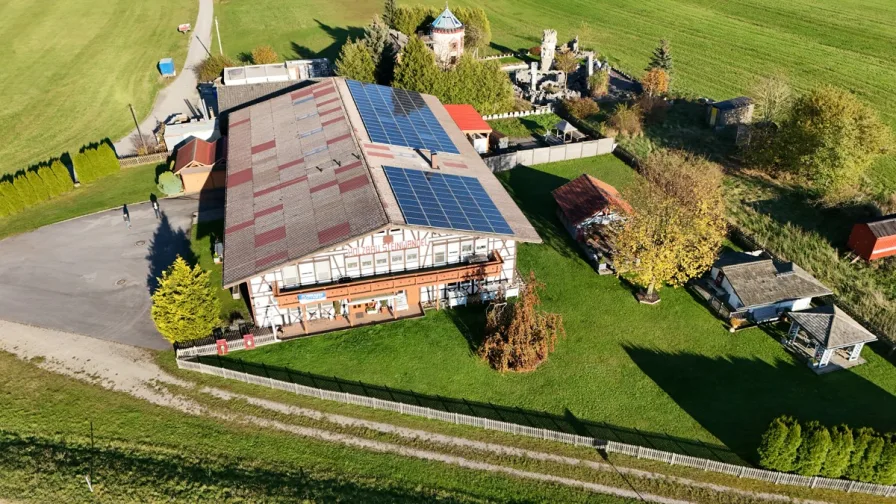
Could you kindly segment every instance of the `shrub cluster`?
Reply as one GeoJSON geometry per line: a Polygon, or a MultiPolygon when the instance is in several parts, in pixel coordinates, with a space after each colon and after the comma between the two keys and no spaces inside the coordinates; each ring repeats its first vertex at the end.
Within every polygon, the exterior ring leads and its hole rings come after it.
{"type": "Polygon", "coordinates": [[[563,100],[562,105],[564,110],[575,118],[584,120],[600,113],[600,108],[594,100],[590,98],[571,98],[563,100]]]}
{"type": "Polygon", "coordinates": [[[80,182],[91,182],[120,170],[120,165],[117,156],[111,146],[107,142],[97,144],[93,144],[83,147],[78,154],[72,156],[72,162],[77,180],[80,182]]]}
{"type": "Polygon", "coordinates": [[[29,207],[41,202],[68,192],[73,189],[73,181],[65,164],[57,159],[3,177],[0,181],[0,217],[10,216],[16,214],[29,207]]]}
{"type": "Polygon", "coordinates": [[[869,428],[852,429],[845,425],[829,428],[815,421],[802,425],[791,417],[783,416],[774,420],[764,434],[758,450],[761,465],[768,469],[786,472],[793,472],[806,476],[822,476],[832,478],[844,477],[853,480],[890,485],[896,483],[896,436],[889,434],[882,435],[869,428]]]}

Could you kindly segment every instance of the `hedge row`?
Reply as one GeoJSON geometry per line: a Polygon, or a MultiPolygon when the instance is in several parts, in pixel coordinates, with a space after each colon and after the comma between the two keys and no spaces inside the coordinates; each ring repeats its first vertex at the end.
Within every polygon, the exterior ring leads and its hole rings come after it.
{"type": "Polygon", "coordinates": [[[783,416],[773,421],[763,436],[759,449],[760,464],[767,469],[785,472],[794,472],[806,476],[822,476],[832,478],[844,477],[853,480],[889,485],[896,484],[896,434],[880,434],[869,428],[852,429],[844,424],[830,428],[813,421],[803,425],[791,417],[783,416]]]}
{"type": "MultiPolygon", "coordinates": [[[[16,214],[27,208],[73,190],[73,179],[66,164],[60,159],[56,159],[0,178],[0,218],[16,214]]],[[[79,182],[90,182],[119,170],[120,166],[116,155],[110,144],[104,143],[87,146],[70,159],[79,182]]]]}

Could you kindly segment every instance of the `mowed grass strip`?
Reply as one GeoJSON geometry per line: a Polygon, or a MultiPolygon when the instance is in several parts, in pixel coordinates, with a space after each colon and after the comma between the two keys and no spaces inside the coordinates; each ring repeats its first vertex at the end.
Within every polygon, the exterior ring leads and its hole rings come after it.
{"type": "Polygon", "coordinates": [[[107,137],[114,141],[131,131],[134,125],[127,105],[132,102],[139,119],[148,115],[156,94],[166,83],[159,76],[156,66],[160,58],[173,57],[181,73],[190,36],[176,32],[179,23],[195,23],[199,4],[194,0],[164,0],[149,2],[110,0],[100,3],[83,0],[56,2],[45,0],[9,0],[0,4],[0,37],[6,45],[4,67],[0,75],[0,87],[3,91],[3,106],[0,110],[0,173],[13,172],[49,158],[77,150],[81,145],[107,137]]]}
{"type": "MultiPolygon", "coordinates": [[[[531,374],[494,373],[474,352],[481,338],[482,314],[475,309],[429,312],[424,319],[393,323],[304,339],[232,354],[236,358],[431,395],[498,405],[504,412],[519,408],[548,414],[559,424],[579,425],[587,435],[586,422],[601,422],[657,435],[726,445],[742,458],[753,459],[756,445],[769,420],[783,413],[830,423],[845,422],[890,430],[892,426],[885,410],[896,407],[896,381],[891,364],[868,348],[863,354],[869,363],[854,370],[819,377],[788,355],[777,341],[779,334],[756,329],[733,334],[685,289],[663,288],[661,304],[651,307],[638,305],[629,289],[613,276],[598,276],[581,257],[556,218],[551,190],[582,173],[589,173],[622,189],[635,178],[634,172],[611,155],[596,158],[514,169],[501,176],[546,243],[520,246],[519,269],[524,273],[531,269],[547,286],[542,297],[545,309],[562,314],[568,335],[544,364],[531,374]]],[[[661,447],[680,452],[672,440],[661,447]]]]}
{"type": "Polygon", "coordinates": [[[46,225],[127,204],[150,200],[150,194],[161,196],[156,183],[156,173],[166,165],[150,165],[123,169],[119,172],[91,183],[87,183],[64,195],[28,208],[16,215],[0,218],[0,238],[33,230],[46,225]]]}

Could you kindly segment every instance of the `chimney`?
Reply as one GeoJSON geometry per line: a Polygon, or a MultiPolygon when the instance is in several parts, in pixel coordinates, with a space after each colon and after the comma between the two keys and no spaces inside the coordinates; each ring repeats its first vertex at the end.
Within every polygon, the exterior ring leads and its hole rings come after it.
{"type": "Polygon", "coordinates": [[[431,153],[430,160],[430,164],[432,169],[439,169],[438,153],[434,151],[431,153]]]}

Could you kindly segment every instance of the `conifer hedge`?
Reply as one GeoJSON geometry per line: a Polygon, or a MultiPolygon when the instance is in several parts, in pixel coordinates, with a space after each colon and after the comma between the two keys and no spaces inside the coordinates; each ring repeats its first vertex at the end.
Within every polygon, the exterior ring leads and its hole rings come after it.
{"type": "MultiPolygon", "coordinates": [[[[14,215],[27,208],[74,190],[74,181],[67,165],[60,159],[54,159],[0,178],[0,218],[14,215]]],[[[81,151],[70,158],[72,166],[79,182],[90,182],[119,171],[120,164],[112,146],[107,141],[82,147],[81,151]]]]}
{"type": "Polygon", "coordinates": [[[806,476],[843,477],[853,480],[890,485],[896,484],[896,434],[880,434],[869,428],[852,429],[845,425],[829,428],[815,421],[802,425],[790,416],[782,416],[772,421],[762,438],[758,450],[760,466],[768,469],[785,472],[794,472],[806,476]]]}

